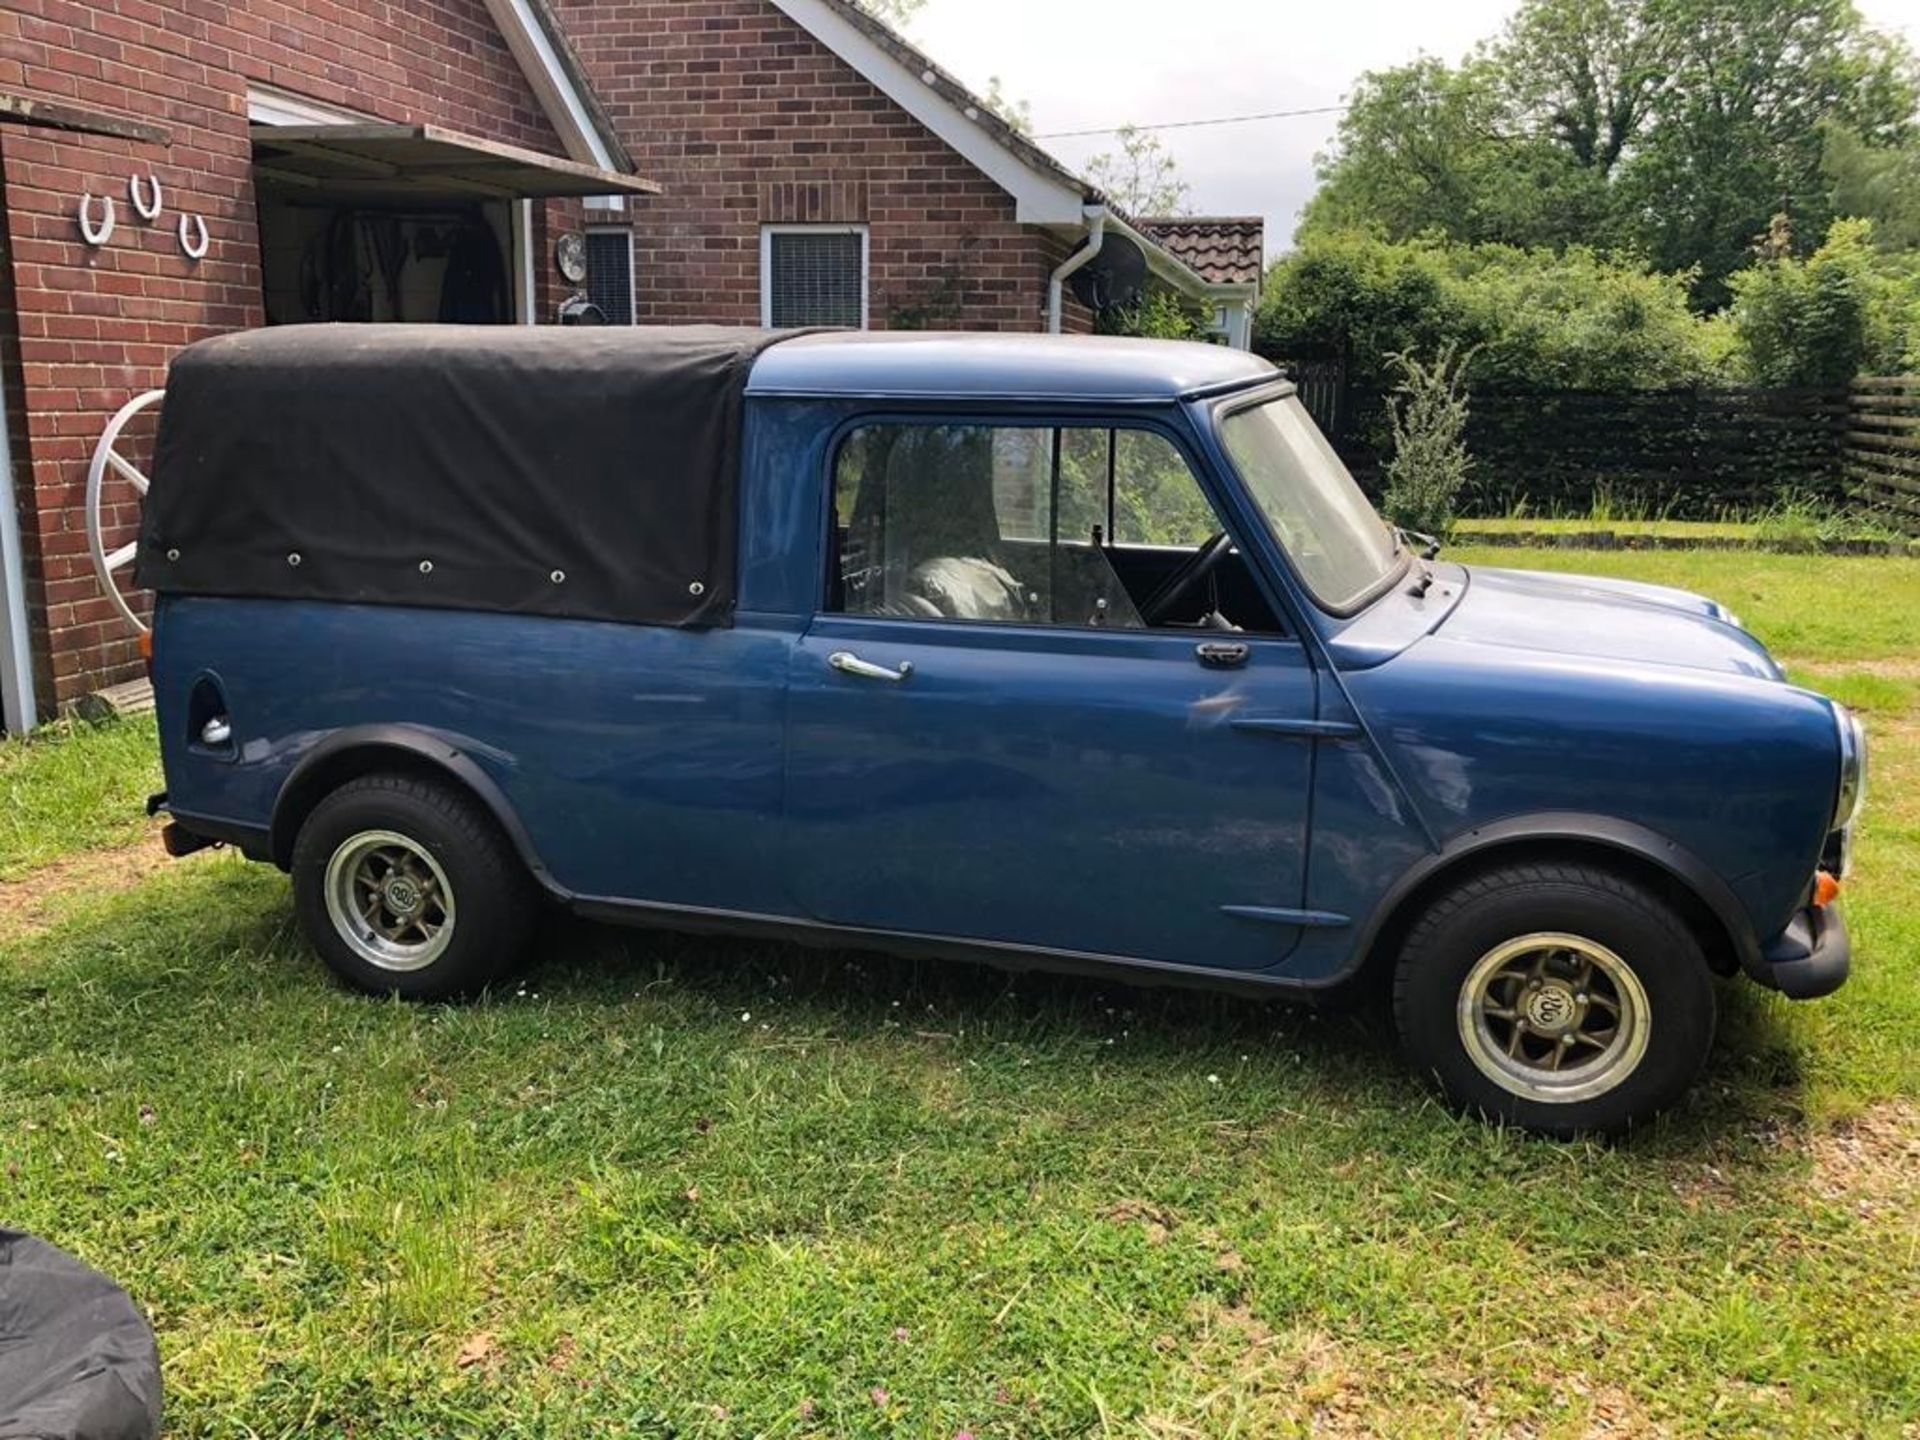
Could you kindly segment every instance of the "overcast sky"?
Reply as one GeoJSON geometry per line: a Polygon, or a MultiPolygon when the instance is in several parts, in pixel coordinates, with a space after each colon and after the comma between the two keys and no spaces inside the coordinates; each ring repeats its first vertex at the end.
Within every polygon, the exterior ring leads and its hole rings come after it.
{"type": "MultiPolygon", "coordinates": [[[[1453,60],[1499,29],[1515,0],[1339,0],[1313,5],[1244,0],[929,0],[908,31],[934,58],[979,90],[998,74],[1009,95],[1031,103],[1035,130],[1052,152],[1074,167],[1113,143],[1111,137],[1046,138],[1049,132],[1131,123],[1150,124],[1337,104],[1358,73],[1404,62],[1423,51],[1453,60]]],[[[1191,206],[1204,214],[1265,214],[1270,251],[1285,247],[1300,207],[1313,190],[1313,155],[1328,145],[1338,116],[1322,115],[1161,133],[1192,189],[1191,206]]],[[[1870,22],[1920,45],[1920,0],[1855,0],[1870,22]]]]}

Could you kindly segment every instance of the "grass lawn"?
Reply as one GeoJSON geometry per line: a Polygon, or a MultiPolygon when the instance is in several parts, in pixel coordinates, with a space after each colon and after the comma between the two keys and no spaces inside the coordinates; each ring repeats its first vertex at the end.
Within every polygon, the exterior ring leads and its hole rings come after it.
{"type": "Polygon", "coordinates": [[[1732,521],[1685,521],[1665,519],[1621,519],[1597,520],[1580,517],[1478,517],[1457,522],[1459,531],[1476,535],[1570,535],[1606,532],[1621,536],[1674,538],[1691,541],[1732,540],[1751,541],[1758,537],[1758,527],[1752,523],[1732,521]]]}
{"type": "Polygon", "coordinates": [[[296,936],[283,878],[219,855],[193,857],[119,885],[75,885],[116,852],[54,860],[55,850],[124,841],[153,774],[150,733],[132,725],[0,750],[0,1145],[0,1222],[44,1233],[120,1278],[155,1316],[175,1436],[1097,1436],[1806,1434],[1912,1436],[1920,1418],[1920,562],[1739,553],[1504,551],[1464,559],[1633,575],[1703,589],[1733,604],[1795,670],[1867,709],[1876,744],[1872,806],[1851,905],[1857,975],[1833,1000],[1796,1008],[1745,984],[1725,987],[1721,1042],[1691,1106],[1624,1145],[1538,1143],[1449,1115],[1403,1072],[1377,1012],[1334,1017],[1244,1001],[553,923],[525,979],[481,1005],[413,1008],[352,998],[332,986],[296,936]],[[58,873],[65,899],[48,909],[32,893],[58,873]]]}
{"type": "Polygon", "coordinates": [[[65,854],[131,843],[145,831],[144,802],[147,795],[160,788],[153,723],[150,715],[119,726],[95,727],[66,723],[46,726],[27,740],[0,741],[0,881],[12,880],[65,854]]]}

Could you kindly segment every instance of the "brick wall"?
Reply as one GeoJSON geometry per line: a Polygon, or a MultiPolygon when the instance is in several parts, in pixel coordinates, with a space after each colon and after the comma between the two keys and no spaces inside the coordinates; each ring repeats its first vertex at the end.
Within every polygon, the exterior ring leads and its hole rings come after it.
{"type": "MultiPolygon", "coordinates": [[[[1047,279],[1065,248],[1034,228],[1018,225],[1011,197],[766,0],[557,0],[562,23],[641,174],[662,181],[668,194],[633,206],[641,323],[704,322],[759,324],[761,224],[806,221],[864,223],[870,226],[872,326],[1034,331],[1043,327],[1047,279]]],[[[1076,311],[1075,328],[1088,328],[1088,317],[1076,311]]]]}
{"type": "MultiPolygon", "coordinates": [[[[161,383],[169,355],[188,341],[262,320],[246,99],[248,83],[261,83],[396,122],[430,122],[555,154],[561,147],[479,0],[7,0],[0,10],[0,91],[64,102],[168,127],[171,147],[0,123],[0,174],[4,181],[5,250],[18,353],[0,343],[0,368],[16,410],[11,427],[19,485],[45,708],[137,672],[132,638],[92,579],[84,532],[84,469],[110,413],[131,396],[161,383]],[[119,221],[109,243],[95,251],[81,242],[74,215],[82,192],[114,197],[119,221]],[[152,171],[164,184],[166,213],[149,225],[128,204],[127,177],[152,171]],[[207,256],[193,263],[180,250],[174,227],[181,212],[204,216],[211,237],[207,256]]],[[[130,537],[136,507],[127,504],[111,544],[130,537]]],[[[542,302],[557,298],[543,279],[542,302]]]]}
{"type": "MultiPolygon", "coordinates": [[[[119,404],[162,381],[169,356],[186,342],[263,319],[245,90],[254,82],[391,121],[433,123],[555,154],[561,148],[479,0],[5,0],[0,12],[0,89],[167,126],[171,147],[0,123],[0,308],[0,377],[7,385],[43,709],[138,672],[133,639],[95,583],[86,551],[83,483],[92,445],[119,404]],[[110,243],[96,251],[81,243],[74,214],[82,192],[115,197],[119,220],[110,243]],[[127,204],[128,175],[152,171],[165,187],[166,214],[149,226],[127,204]],[[198,263],[181,254],[174,228],[180,211],[205,217],[212,243],[198,263]]],[[[789,219],[857,220],[871,228],[873,324],[1016,330],[1041,328],[1047,274],[1066,254],[1063,243],[1014,221],[1011,199],[765,0],[560,0],[562,19],[643,174],[667,184],[669,196],[633,202],[641,321],[759,323],[759,225],[789,219]]],[[[552,204],[535,210],[539,313],[549,316],[566,290],[546,260],[554,232],[580,224],[578,204],[552,204]]],[[[108,544],[130,538],[136,507],[126,503],[108,544]]],[[[151,425],[137,428],[129,445],[138,460],[151,425]]]]}

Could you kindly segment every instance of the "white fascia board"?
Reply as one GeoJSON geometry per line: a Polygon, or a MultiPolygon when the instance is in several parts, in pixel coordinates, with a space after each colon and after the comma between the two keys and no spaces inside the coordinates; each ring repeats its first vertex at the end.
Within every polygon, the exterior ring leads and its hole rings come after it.
{"type": "Polygon", "coordinates": [[[860,29],[819,0],[771,0],[775,6],[812,35],[1016,200],[1016,220],[1022,224],[1079,226],[1084,200],[1083,193],[1054,176],[1037,171],[965,116],[964,110],[860,29]]]}
{"type": "Polygon", "coordinates": [[[600,136],[588,108],[527,0],[485,0],[487,9],[535,93],[570,158],[613,172],[623,168],[600,136]]]}

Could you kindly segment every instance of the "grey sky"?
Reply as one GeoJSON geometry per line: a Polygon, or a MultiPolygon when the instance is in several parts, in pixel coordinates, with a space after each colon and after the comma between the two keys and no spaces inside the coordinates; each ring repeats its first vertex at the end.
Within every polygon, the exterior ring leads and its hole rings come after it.
{"type": "MultiPolygon", "coordinates": [[[[1135,122],[1145,124],[1336,104],[1359,72],[1400,63],[1423,51],[1455,60],[1477,41],[1498,31],[1514,0],[1432,0],[1424,5],[1392,0],[1337,0],[1314,6],[1248,0],[930,0],[909,31],[932,56],[980,90],[997,73],[1011,96],[1029,101],[1038,133],[1135,122]]],[[[1202,213],[1266,215],[1270,250],[1284,247],[1300,207],[1313,190],[1313,155],[1329,143],[1337,116],[1326,115],[1163,133],[1202,213]]],[[[1856,0],[1870,22],[1920,45],[1920,0],[1856,0]]],[[[1043,140],[1058,157],[1075,167],[1111,143],[1110,137],[1043,140]]]]}

